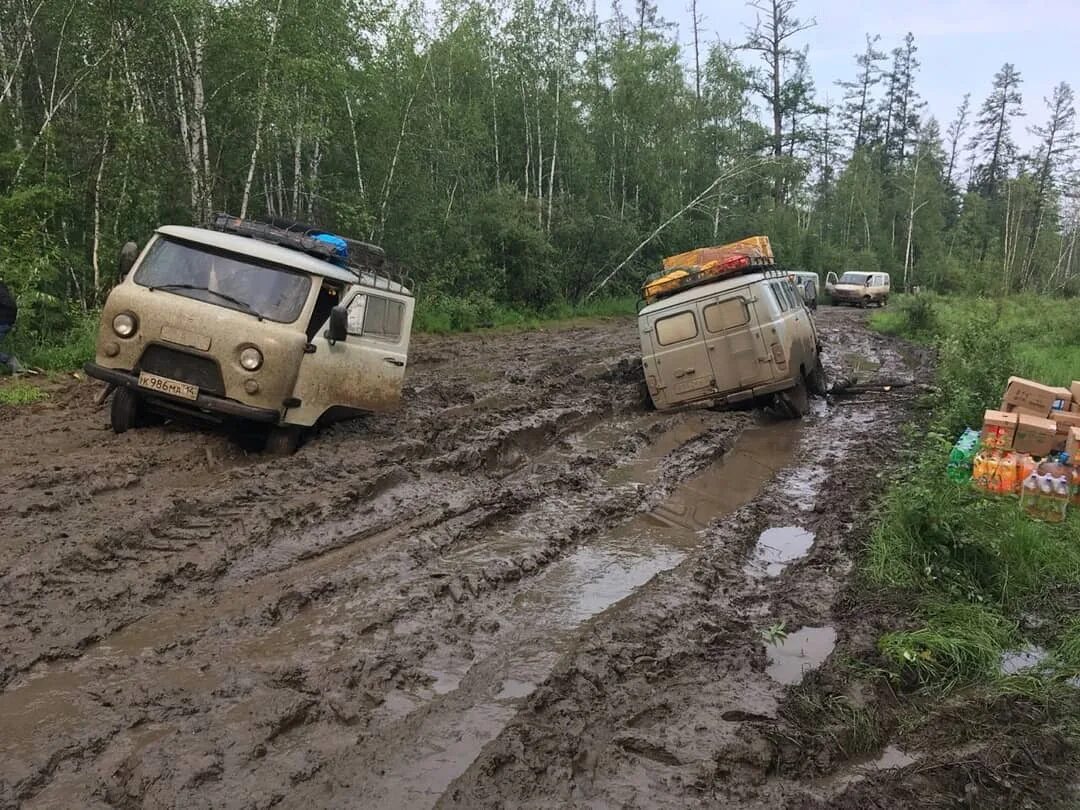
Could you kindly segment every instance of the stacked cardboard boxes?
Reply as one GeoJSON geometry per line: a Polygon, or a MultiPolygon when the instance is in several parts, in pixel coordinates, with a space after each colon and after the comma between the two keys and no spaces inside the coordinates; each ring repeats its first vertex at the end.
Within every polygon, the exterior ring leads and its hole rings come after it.
{"type": "MultiPolygon", "coordinates": [[[[985,411],[981,443],[989,449],[1014,451],[1042,458],[1056,451],[1080,452],[1080,441],[1072,441],[1073,429],[1080,437],[1080,381],[1073,381],[1071,388],[1051,387],[1031,380],[1010,376],[1000,409],[985,411]]],[[[1070,458],[1078,457],[1070,453],[1070,458]]]]}

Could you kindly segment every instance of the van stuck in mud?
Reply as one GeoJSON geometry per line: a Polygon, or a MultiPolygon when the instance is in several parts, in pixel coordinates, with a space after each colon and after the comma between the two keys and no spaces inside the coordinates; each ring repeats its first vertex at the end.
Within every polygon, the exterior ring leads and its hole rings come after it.
{"type": "Polygon", "coordinates": [[[377,247],[290,223],[256,223],[219,213],[208,227],[162,226],[140,253],[130,243],[120,255],[121,282],[111,291],[101,314],[95,361],[85,365],[86,374],[106,382],[113,391],[111,425],[118,434],[162,416],[188,416],[211,422],[240,421],[265,426],[267,451],[286,454],[295,450],[306,428],[360,413],[389,411],[399,405],[415,302],[407,286],[380,273],[385,254],[377,247]]]}
{"type": "Polygon", "coordinates": [[[706,401],[721,405],[752,401],[771,402],[788,417],[797,418],[809,411],[808,394],[825,395],[828,383],[820,357],[820,340],[804,296],[793,285],[790,274],[775,268],[768,237],[753,237],[736,243],[693,251],[664,259],[664,272],[646,281],[642,291],[646,305],[639,311],[638,322],[646,381],[651,400],[658,411],[706,401]]]}

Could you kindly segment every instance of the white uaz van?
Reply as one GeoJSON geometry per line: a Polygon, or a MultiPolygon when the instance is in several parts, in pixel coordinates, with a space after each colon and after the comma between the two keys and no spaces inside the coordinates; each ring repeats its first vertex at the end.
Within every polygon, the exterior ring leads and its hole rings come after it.
{"type": "Polygon", "coordinates": [[[824,396],[828,384],[820,358],[820,342],[805,300],[784,271],[766,270],[695,286],[644,307],[637,316],[645,376],[652,403],[660,411],[687,404],[708,401],[718,405],[768,398],[793,419],[808,412],[808,392],[824,396]]]}

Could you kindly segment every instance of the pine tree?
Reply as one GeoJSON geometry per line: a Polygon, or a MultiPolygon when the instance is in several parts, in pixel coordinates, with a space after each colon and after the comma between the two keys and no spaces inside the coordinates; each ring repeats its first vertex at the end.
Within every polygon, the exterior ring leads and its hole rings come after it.
{"type": "Polygon", "coordinates": [[[947,129],[948,143],[948,161],[946,171],[946,181],[953,188],[957,187],[954,176],[960,149],[960,143],[964,137],[968,126],[968,119],[970,111],[970,92],[963,96],[962,102],[957,110],[956,117],[947,129]]]}
{"type": "Polygon", "coordinates": [[[915,76],[921,64],[915,56],[917,50],[913,34],[909,32],[905,37],[903,46],[893,49],[893,67],[887,77],[888,91],[883,107],[884,121],[884,158],[896,167],[902,166],[908,149],[918,129],[919,111],[924,105],[914,87],[915,76]]]}
{"type": "MultiPolygon", "coordinates": [[[[758,12],[755,26],[751,31],[745,47],[759,54],[766,67],[764,75],[759,77],[755,85],[758,92],[764,99],[769,108],[772,124],[772,153],[777,159],[784,155],[784,123],[786,115],[784,89],[789,65],[796,55],[789,42],[796,35],[816,25],[814,18],[804,22],[793,15],[797,0],[754,0],[748,4],[758,12]]],[[[777,205],[782,203],[784,195],[783,181],[779,176],[775,182],[774,194],[777,205]]]]}
{"type": "Polygon", "coordinates": [[[1011,135],[1011,123],[1014,118],[1024,115],[1021,109],[1022,97],[1019,87],[1022,81],[1020,74],[1011,63],[1007,63],[995,74],[992,92],[983,103],[975,123],[977,131],[968,146],[986,161],[976,166],[973,184],[976,189],[988,197],[995,197],[1016,156],[1016,147],[1011,135]]]}
{"type": "Polygon", "coordinates": [[[872,104],[874,90],[881,80],[882,72],[878,64],[886,58],[884,53],[875,47],[881,35],[866,35],[866,50],[855,57],[858,68],[855,79],[851,81],[840,81],[836,83],[844,89],[843,104],[840,115],[842,131],[850,138],[852,151],[865,145],[876,128],[873,118],[872,104]]]}

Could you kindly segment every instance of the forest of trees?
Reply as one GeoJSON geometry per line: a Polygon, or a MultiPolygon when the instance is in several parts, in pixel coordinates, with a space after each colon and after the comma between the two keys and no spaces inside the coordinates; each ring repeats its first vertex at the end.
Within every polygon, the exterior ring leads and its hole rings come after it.
{"type": "MultiPolygon", "coordinates": [[[[811,270],[884,269],[898,286],[997,293],[1019,290],[1080,292],[1074,91],[1062,82],[1047,100],[1025,98],[1020,67],[1004,63],[984,100],[970,95],[945,125],[930,117],[921,98],[918,44],[912,35],[893,43],[869,34],[841,88],[815,86],[807,57],[814,38],[813,0],[757,0],[746,7],[741,41],[719,42],[706,34],[701,5],[691,0],[693,31],[678,33],[647,0],[600,11],[580,0],[445,0],[437,9],[414,0],[9,0],[0,6],[0,274],[16,291],[33,328],[46,329],[96,307],[112,282],[117,251],[130,238],[142,243],[158,224],[202,222],[212,211],[291,217],[378,242],[411,274],[423,299],[540,309],[557,301],[580,301],[618,268],[603,293],[629,293],[666,253],[757,233],[769,234],[784,264],[811,270]],[[1031,149],[1017,148],[1025,126],[1031,149]]],[[[985,87],[989,77],[971,76],[972,87],[985,87]]]]}

